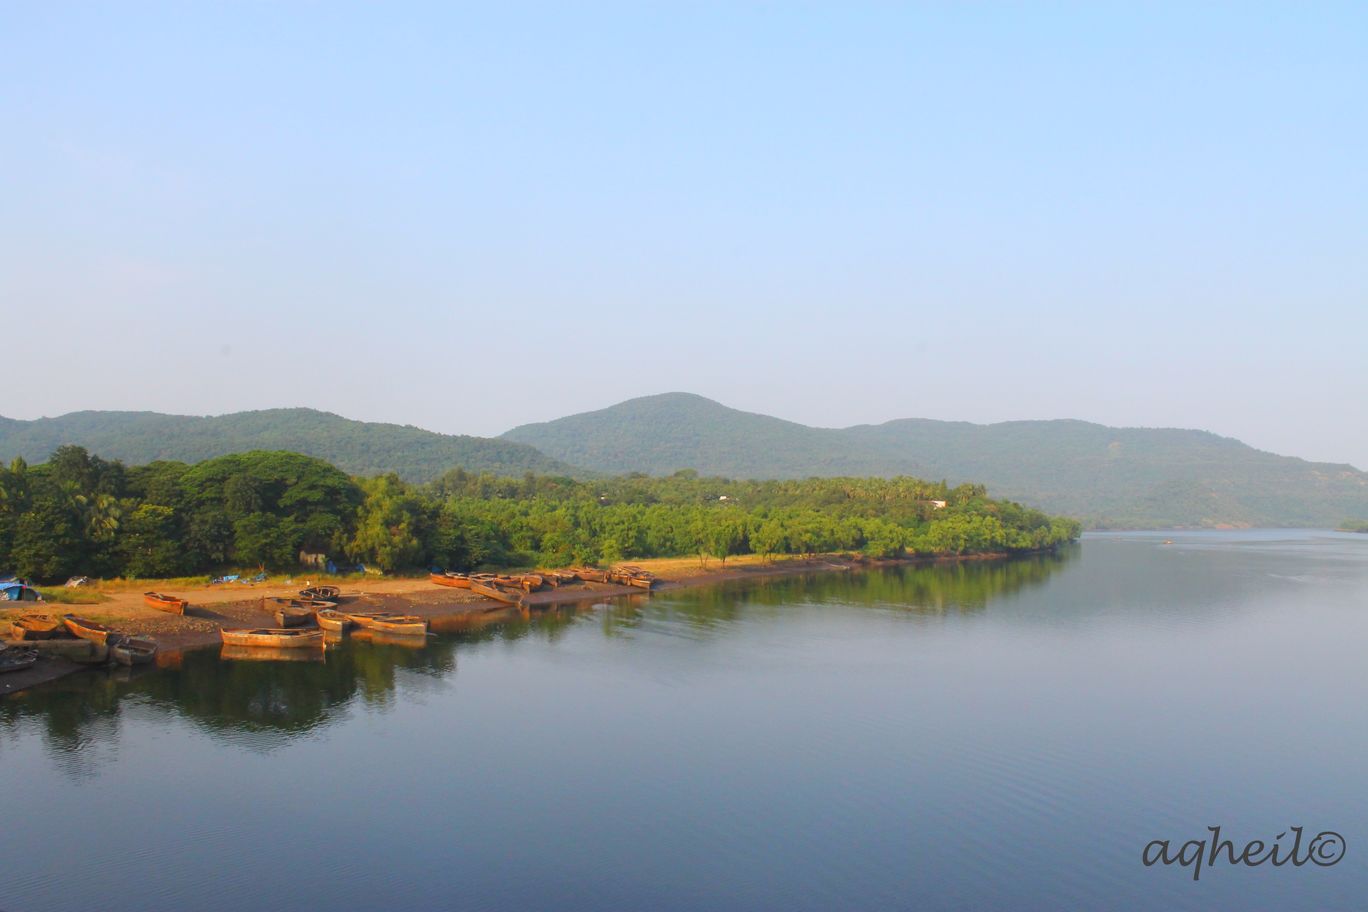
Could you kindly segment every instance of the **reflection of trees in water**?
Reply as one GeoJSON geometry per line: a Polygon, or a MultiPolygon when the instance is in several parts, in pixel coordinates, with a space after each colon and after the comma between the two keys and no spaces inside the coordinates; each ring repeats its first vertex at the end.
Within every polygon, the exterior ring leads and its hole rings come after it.
{"type": "Polygon", "coordinates": [[[243,747],[267,750],[333,721],[353,699],[374,707],[392,702],[402,672],[440,680],[455,672],[458,650],[466,644],[537,637],[555,642],[589,604],[564,607],[428,640],[419,648],[402,642],[349,638],[328,647],[324,661],[221,660],[218,647],[184,653],[177,670],[95,671],[68,676],[52,684],[0,702],[0,737],[14,744],[24,727],[40,726],[45,745],[57,764],[73,777],[89,776],[118,744],[121,715],[133,703],[179,716],[210,732],[234,736],[243,747]],[[288,738],[237,738],[252,732],[284,735],[288,738]]]}
{"type": "Polygon", "coordinates": [[[826,572],[794,576],[765,578],[668,594],[668,610],[700,630],[720,626],[740,619],[742,615],[773,614],[782,606],[826,603],[870,607],[928,615],[982,611],[990,601],[1043,582],[1077,553],[1076,548],[1066,548],[1055,554],[1041,554],[1001,560],[896,565],[866,572],[826,572]]]}
{"type": "Polygon", "coordinates": [[[92,779],[99,766],[118,751],[118,719],[120,708],[120,688],[108,674],[97,672],[69,677],[39,690],[0,700],[0,758],[3,758],[3,743],[17,743],[18,735],[30,720],[39,720],[44,745],[55,766],[71,779],[92,779]]]}
{"type": "Polygon", "coordinates": [[[430,639],[422,648],[350,637],[328,649],[324,662],[223,661],[217,648],[186,653],[178,670],[132,674],[95,672],[79,674],[0,703],[0,735],[10,740],[29,724],[41,725],[46,747],[63,770],[75,778],[89,775],[104,758],[100,752],[117,750],[120,716],[129,701],[187,719],[209,732],[235,736],[258,733],[288,736],[244,740],[246,746],[266,750],[333,721],[353,699],[379,707],[392,702],[401,673],[444,679],[454,673],[460,648],[474,644],[535,638],[554,644],[585,612],[594,611],[605,637],[628,635],[659,614],[682,620],[699,631],[724,627],[744,616],[776,616],[784,606],[832,603],[929,614],[982,611],[990,600],[1042,582],[1069,557],[1069,553],[992,561],[899,566],[875,571],[771,578],[664,594],[567,605],[430,639]]]}

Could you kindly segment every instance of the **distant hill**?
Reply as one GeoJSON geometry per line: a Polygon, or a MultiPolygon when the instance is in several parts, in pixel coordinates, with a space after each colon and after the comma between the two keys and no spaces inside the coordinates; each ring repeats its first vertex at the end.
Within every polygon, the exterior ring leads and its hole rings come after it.
{"type": "Polygon", "coordinates": [[[138,465],[160,459],[194,462],[224,454],[259,449],[292,451],[323,458],[351,474],[372,475],[393,471],[412,481],[427,481],[454,467],[516,476],[528,471],[550,474],[575,474],[576,470],[523,444],[505,440],[439,434],[409,426],[362,422],[311,409],[275,409],[206,417],[179,416],[148,412],[87,411],[28,421],[0,417],[0,458],[7,462],[17,455],[32,463],[42,462],[59,444],[78,444],[103,457],[138,465]]]}
{"type": "Polygon", "coordinates": [[[992,494],[1083,519],[1095,527],[1155,527],[1231,525],[1336,527],[1348,517],[1368,517],[1368,474],[1347,465],[1309,462],[1256,450],[1239,441],[1198,430],[1118,428],[1071,420],[1008,422],[990,425],[911,419],[839,429],[822,429],[736,410],[696,395],[674,393],[631,400],[609,408],[513,429],[502,437],[532,446],[549,456],[596,471],[666,474],[682,469],[741,478],[789,478],[816,475],[916,475],[924,478],[984,482],[992,494]]]}

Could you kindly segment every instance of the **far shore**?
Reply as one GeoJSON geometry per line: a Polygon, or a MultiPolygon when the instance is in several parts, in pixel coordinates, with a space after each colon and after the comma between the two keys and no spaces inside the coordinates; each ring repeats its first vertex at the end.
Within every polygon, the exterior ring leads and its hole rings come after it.
{"type": "MultiPolygon", "coordinates": [[[[265,599],[294,595],[307,583],[338,585],[346,608],[416,615],[428,619],[434,633],[450,633],[516,619],[561,605],[589,605],[628,596],[646,597],[644,589],[583,581],[525,595],[521,609],[468,591],[434,585],[427,577],[386,577],[339,580],[301,574],[289,582],[274,581],[258,584],[231,583],[190,588],[163,587],[155,581],[140,581],[135,588],[119,581],[91,590],[105,596],[105,601],[87,604],[27,602],[0,609],[0,630],[8,637],[10,618],[23,614],[77,615],[106,625],[123,634],[154,637],[159,644],[158,665],[174,667],[183,651],[217,646],[221,628],[275,626],[265,599]],[[178,595],[191,604],[183,617],[148,608],[143,599],[144,588],[178,595]]],[[[704,564],[694,557],[635,560],[631,564],[653,572],[658,581],[651,591],[658,593],[737,581],[817,573],[847,572],[874,567],[977,560],[999,560],[1014,556],[1004,552],[872,560],[843,553],[767,560],[753,554],[704,564]]],[[[62,658],[44,656],[34,667],[0,676],[0,697],[15,693],[91,668],[62,658]]]]}

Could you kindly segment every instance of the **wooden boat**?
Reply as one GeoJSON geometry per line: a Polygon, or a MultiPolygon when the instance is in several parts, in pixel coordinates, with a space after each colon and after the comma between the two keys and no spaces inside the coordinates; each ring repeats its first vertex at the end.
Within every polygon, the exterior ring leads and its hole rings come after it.
{"type": "Polygon", "coordinates": [[[443,573],[430,573],[430,581],[435,584],[448,587],[455,588],[469,589],[470,585],[470,577],[466,574],[449,572],[443,573]]]}
{"type": "MultiPolygon", "coordinates": [[[[324,651],[320,641],[319,648],[311,649],[247,646],[225,644],[221,647],[220,658],[226,660],[278,662],[324,662],[324,651]]],[[[318,637],[322,637],[323,633],[318,631],[318,637]]]]}
{"type": "Polygon", "coordinates": [[[24,615],[12,620],[11,625],[12,635],[15,640],[47,640],[52,638],[60,631],[65,631],[62,622],[45,615],[24,615]]]}
{"type": "Polygon", "coordinates": [[[100,645],[106,645],[109,636],[114,633],[112,629],[102,624],[73,615],[69,614],[63,616],[63,623],[70,632],[81,639],[85,639],[100,645]]]}
{"type": "Polygon", "coordinates": [[[318,626],[325,631],[334,632],[344,632],[355,623],[350,617],[334,608],[325,608],[316,612],[315,616],[318,626]]]}
{"type": "Polygon", "coordinates": [[[421,617],[413,616],[389,615],[391,616],[378,616],[372,619],[369,630],[392,634],[412,636],[426,636],[428,629],[428,622],[421,617]]]}
{"type": "MultiPolygon", "coordinates": [[[[269,600],[275,605],[274,616],[278,627],[285,628],[307,627],[314,622],[317,612],[336,608],[337,602],[308,599],[300,599],[284,597],[275,597],[269,600]]],[[[263,605],[267,600],[263,599],[263,605]]]]}
{"type": "Polygon", "coordinates": [[[9,647],[0,647],[0,673],[19,671],[32,666],[37,661],[38,653],[34,650],[9,647]]]}
{"type": "Polygon", "coordinates": [[[491,599],[510,604],[518,604],[521,600],[521,596],[518,591],[472,579],[469,587],[471,591],[491,599]]]}
{"type": "Polygon", "coordinates": [[[323,633],[320,629],[260,628],[247,628],[245,629],[224,629],[220,630],[222,642],[226,645],[237,646],[279,648],[299,648],[321,646],[323,641],[323,633]]]}
{"type": "Polygon", "coordinates": [[[299,598],[308,600],[337,602],[340,598],[341,594],[339,588],[334,586],[316,586],[299,590],[299,598]]]}
{"type": "Polygon", "coordinates": [[[311,598],[283,597],[272,597],[268,599],[262,599],[263,603],[270,602],[278,608],[283,608],[308,611],[312,612],[325,609],[337,607],[337,602],[333,601],[311,598]]]}
{"type": "Polygon", "coordinates": [[[366,611],[362,612],[340,612],[355,625],[362,628],[369,628],[374,620],[378,617],[390,616],[388,612],[378,611],[366,611]]]}
{"type": "Polygon", "coordinates": [[[178,615],[183,615],[189,604],[185,599],[161,593],[148,591],[144,593],[144,600],[148,606],[159,610],[178,615]]]}
{"type": "Polygon", "coordinates": [[[158,650],[158,645],[154,640],[143,638],[124,637],[109,645],[109,656],[112,661],[120,665],[129,666],[150,664],[154,659],[158,650]]]}
{"type": "Polygon", "coordinates": [[[273,616],[279,628],[302,628],[314,623],[315,615],[313,610],[308,608],[295,608],[283,607],[274,611],[273,616]]]}
{"type": "Polygon", "coordinates": [[[584,581],[605,583],[610,582],[610,575],[608,571],[597,568],[583,567],[576,567],[570,571],[579,579],[584,581]]]}
{"type": "Polygon", "coordinates": [[[655,577],[649,572],[634,566],[627,565],[616,568],[609,573],[610,581],[618,584],[646,589],[650,589],[654,585],[655,577]]]}

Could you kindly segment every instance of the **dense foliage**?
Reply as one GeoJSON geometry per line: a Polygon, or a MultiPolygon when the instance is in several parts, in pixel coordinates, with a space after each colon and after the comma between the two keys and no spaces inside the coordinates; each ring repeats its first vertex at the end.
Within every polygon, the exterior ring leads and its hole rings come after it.
{"type": "Polygon", "coordinates": [[[159,460],[196,462],[225,454],[258,450],[283,450],[319,457],[354,475],[372,476],[392,471],[409,480],[428,481],[454,466],[499,474],[565,473],[573,470],[525,445],[503,440],[439,434],[414,427],[356,421],[310,409],[276,409],[207,417],[180,416],[146,412],[78,412],[59,417],[27,421],[0,418],[0,462],[20,457],[31,463],[43,462],[62,444],[77,444],[106,459],[118,459],[128,464],[143,464],[159,460]]]}
{"type": "Polygon", "coordinates": [[[0,568],[47,580],[68,575],[170,577],[231,567],[290,568],[307,553],[366,563],[387,571],[433,565],[448,567],[606,562],[639,557],[691,555],[721,559],[748,552],[768,555],[855,551],[878,556],[1016,551],[1050,548],[1078,537],[1079,525],[1007,502],[990,500],[981,485],[948,486],[911,478],[837,478],[760,482],[704,478],[688,470],[663,479],[637,475],[582,482],[563,476],[525,475],[521,480],[455,469],[428,485],[412,485],[394,474],[359,480],[316,458],[285,452],[257,452],[217,457],[194,465],[164,461],[133,467],[95,457],[78,447],[64,446],[46,464],[30,467],[19,460],[0,472],[0,568]]]}
{"type": "Polygon", "coordinates": [[[1075,516],[1096,527],[1154,528],[1219,525],[1335,527],[1345,514],[1368,516],[1368,474],[1347,465],[1313,463],[1256,450],[1238,441],[1202,431],[1153,428],[1113,428],[1081,421],[1016,421],[989,425],[915,419],[837,429],[816,428],[732,409],[701,397],[675,393],[632,400],[603,410],[513,429],[504,438],[533,446],[549,456],[591,470],[612,473],[638,471],[666,476],[683,467],[730,477],[783,478],[818,476],[913,476],[985,483],[993,493],[1054,513],[1075,516]]]}

